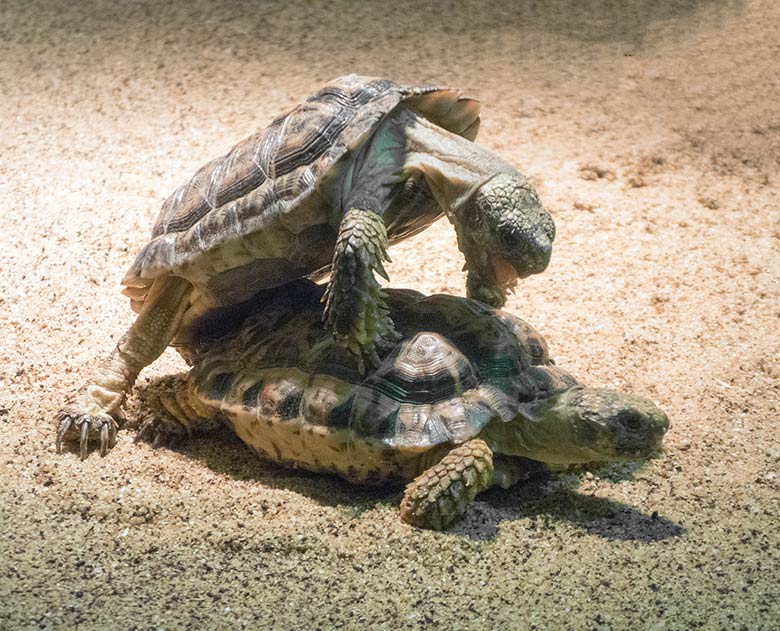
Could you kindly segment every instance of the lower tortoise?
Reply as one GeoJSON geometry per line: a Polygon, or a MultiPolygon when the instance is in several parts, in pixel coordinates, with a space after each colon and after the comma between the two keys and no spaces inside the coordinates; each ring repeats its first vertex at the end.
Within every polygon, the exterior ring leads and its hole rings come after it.
{"type": "Polygon", "coordinates": [[[263,458],[315,471],[335,473],[354,483],[376,484],[391,480],[409,481],[401,506],[401,518],[416,526],[443,530],[461,517],[476,494],[494,485],[507,488],[526,476],[529,458],[550,465],[644,459],[658,452],[670,422],[664,412],[649,400],[612,390],[585,387],[551,361],[544,339],[524,321],[476,301],[445,295],[426,296],[410,290],[387,290],[388,306],[402,338],[376,369],[362,375],[354,357],[321,328],[322,288],[305,280],[260,297],[260,307],[228,334],[215,341],[203,335],[185,349],[193,366],[188,374],[165,378],[147,391],[146,404],[157,410],[138,434],[159,441],[180,437],[224,421],[263,458]]]}

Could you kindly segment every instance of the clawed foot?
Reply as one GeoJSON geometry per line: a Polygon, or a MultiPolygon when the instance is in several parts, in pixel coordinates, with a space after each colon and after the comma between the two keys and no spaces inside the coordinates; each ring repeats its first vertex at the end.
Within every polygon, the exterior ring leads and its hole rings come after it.
{"type": "Polygon", "coordinates": [[[150,442],[153,449],[164,447],[172,448],[191,436],[189,428],[182,425],[179,421],[164,413],[148,414],[146,418],[142,423],[140,428],[134,440],[137,443],[141,441],[150,442]]]}
{"type": "Polygon", "coordinates": [[[189,383],[186,375],[169,375],[155,380],[139,393],[139,408],[140,428],[134,442],[146,441],[151,443],[152,448],[165,447],[172,448],[197,434],[207,433],[221,426],[221,422],[213,418],[205,417],[192,408],[188,389],[189,383]]]}
{"type": "Polygon", "coordinates": [[[66,407],[59,411],[57,418],[58,426],[56,440],[56,452],[61,454],[63,441],[79,439],[79,456],[83,461],[87,456],[90,437],[94,438],[99,436],[101,456],[105,456],[109,450],[115,446],[118,426],[116,421],[108,414],[91,414],[83,413],[74,408],[66,407]]]}
{"type": "Polygon", "coordinates": [[[507,291],[514,293],[515,284],[508,285],[504,287],[486,282],[476,274],[470,271],[467,281],[467,298],[479,301],[493,308],[502,308],[506,302],[507,291]]]}
{"type": "Polygon", "coordinates": [[[180,375],[171,375],[156,380],[141,391],[139,395],[139,416],[142,420],[134,442],[146,441],[151,443],[152,448],[165,447],[172,448],[183,440],[191,437],[192,433],[190,425],[184,422],[188,416],[182,409],[176,397],[177,390],[183,387],[184,381],[180,375]]]}
{"type": "Polygon", "coordinates": [[[355,357],[358,365],[358,369],[361,374],[365,374],[367,368],[374,368],[378,367],[384,355],[398,344],[403,336],[396,331],[389,317],[385,317],[381,321],[376,334],[373,338],[362,344],[360,340],[350,335],[341,335],[334,332],[334,338],[337,343],[351,352],[355,357]]]}

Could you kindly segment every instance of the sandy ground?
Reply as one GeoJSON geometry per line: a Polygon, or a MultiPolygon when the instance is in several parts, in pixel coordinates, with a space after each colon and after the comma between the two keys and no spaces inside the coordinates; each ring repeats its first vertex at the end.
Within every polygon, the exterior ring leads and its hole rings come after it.
{"type": "MultiPolygon", "coordinates": [[[[641,0],[348,3],[103,3],[5,2],[0,6],[0,239],[0,628],[294,628],[773,629],[780,627],[780,253],[780,7],[770,0],[641,0]],[[665,457],[634,473],[619,467],[569,474],[510,492],[490,492],[473,504],[464,522],[443,535],[415,530],[397,519],[398,492],[355,488],[332,478],[285,470],[262,463],[227,433],[171,450],[133,444],[134,430],[124,429],[108,458],[53,453],[53,416],[133,319],[117,283],[147,237],[162,199],[201,166],[327,81],[348,72],[459,86],[485,101],[481,141],[531,177],[558,223],[557,248],[548,272],[525,282],[509,307],[545,333],[557,362],[588,383],[642,392],[662,404],[672,419],[665,457]]],[[[462,262],[450,226],[442,221],[416,239],[394,248],[393,284],[463,294],[462,262]]],[[[143,378],[179,370],[183,362],[170,351],[143,374],[143,378]]]]}

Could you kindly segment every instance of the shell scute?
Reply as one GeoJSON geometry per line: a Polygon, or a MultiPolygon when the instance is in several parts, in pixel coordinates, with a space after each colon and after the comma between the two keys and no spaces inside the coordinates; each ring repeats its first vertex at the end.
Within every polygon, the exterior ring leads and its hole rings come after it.
{"type": "Polygon", "coordinates": [[[208,398],[213,401],[225,400],[231,388],[235,374],[228,372],[215,374],[208,382],[205,388],[208,398]]]}
{"type": "Polygon", "coordinates": [[[518,343],[522,345],[527,352],[530,365],[543,365],[551,362],[550,361],[548,346],[546,341],[539,332],[528,323],[507,311],[499,310],[495,310],[495,317],[505,324],[514,335],[518,343]]]}
{"type": "Polygon", "coordinates": [[[263,381],[258,381],[244,391],[242,397],[244,408],[249,409],[254,409],[259,407],[261,394],[264,385],[263,381]]]}
{"type": "Polygon", "coordinates": [[[452,439],[452,435],[445,420],[434,412],[433,405],[419,405],[405,404],[400,406],[397,423],[392,441],[395,446],[416,449],[447,443],[452,439]]]}
{"type": "Polygon", "coordinates": [[[299,374],[288,372],[274,371],[278,373],[275,378],[266,376],[263,387],[259,391],[257,403],[259,416],[276,421],[285,421],[299,418],[304,386],[299,374]]]}
{"type": "Polygon", "coordinates": [[[399,401],[410,400],[421,403],[433,403],[453,395],[459,395],[477,385],[478,379],[473,366],[446,338],[431,332],[421,332],[409,341],[402,343],[396,353],[391,354],[372,375],[367,383],[375,389],[383,392],[399,401]]]}

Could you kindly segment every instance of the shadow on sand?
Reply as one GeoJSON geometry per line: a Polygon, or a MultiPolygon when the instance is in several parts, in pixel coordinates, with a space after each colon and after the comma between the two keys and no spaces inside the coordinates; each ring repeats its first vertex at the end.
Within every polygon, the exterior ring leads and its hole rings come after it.
{"type": "MultiPolygon", "coordinates": [[[[556,522],[571,522],[593,535],[612,540],[628,540],[650,542],[679,536],[685,532],[684,528],[657,514],[647,515],[633,507],[608,499],[582,494],[568,487],[578,484],[577,476],[567,475],[563,481],[540,466],[530,473],[530,479],[508,490],[494,489],[481,494],[472,504],[463,520],[448,530],[445,534],[479,541],[494,539],[502,522],[528,519],[532,530],[549,528],[556,522]]],[[[307,497],[321,505],[339,508],[351,519],[379,505],[385,505],[394,510],[400,503],[402,488],[398,485],[375,487],[354,485],[334,476],[283,467],[260,459],[226,427],[208,436],[198,437],[177,447],[175,451],[235,480],[260,483],[268,487],[289,490],[307,497]]],[[[633,467],[626,467],[621,479],[632,479],[633,467]]]]}
{"type": "Polygon", "coordinates": [[[477,540],[494,539],[502,522],[526,519],[530,520],[529,530],[548,529],[558,522],[573,523],[590,534],[616,541],[632,541],[651,542],[679,536],[686,532],[683,527],[655,513],[648,515],[633,507],[610,499],[591,496],[563,486],[556,480],[554,474],[542,473],[527,482],[508,490],[495,489],[482,494],[465,518],[448,531],[454,535],[464,535],[477,540]]]}

